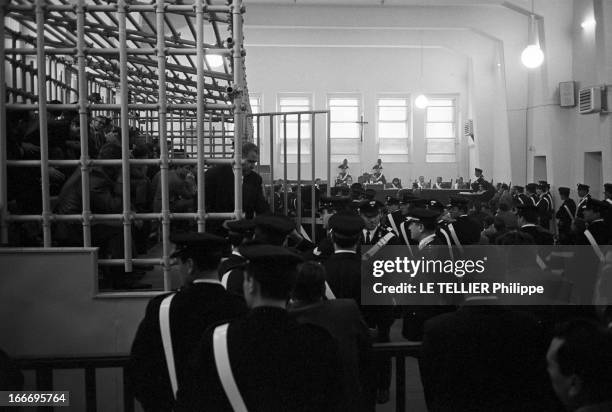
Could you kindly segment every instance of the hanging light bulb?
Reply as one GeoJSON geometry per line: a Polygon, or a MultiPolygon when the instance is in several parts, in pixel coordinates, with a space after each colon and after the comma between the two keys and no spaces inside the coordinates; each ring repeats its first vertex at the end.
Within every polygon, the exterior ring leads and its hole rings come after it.
{"type": "MultiPolygon", "coordinates": [[[[421,87],[423,82],[422,78],[423,76],[423,34],[421,30],[420,35],[420,76],[419,83],[421,87]]],[[[420,109],[426,108],[428,104],[428,98],[422,93],[417,96],[415,100],[415,106],[420,109]]]]}
{"type": "Polygon", "coordinates": [[[223,66],[223,57],[219,55],[213,54],[207,54],[205,57],[208,64],[211,68],[218,68],[222,66],[223,66]]]}
{"type": "Polygon", "coordinates": [[[521,61],[525,67],[530,68],[530,69],[539,67],[544,62],[544,54],[539,43],[537,21],[534,12],[534,1],[532,0],[532,6],[528,36],[529,45],[521,52],[521,61]]]}
{"type": "Polygon", "coordinates": [[[544,56],[543,52],[538,44],[531,44],[526,47],[523,51],[521,55],[521,60],[524,66],[528,68],[536,68],[540,66],[544,60],[544,56]]]}
{"type": "Polygon", "coordinates": [[[423,109],[427,107],[428,105],[428,99],[424,94],[420,94],[415,100],[415,106],[420,109],[423,109]]]}

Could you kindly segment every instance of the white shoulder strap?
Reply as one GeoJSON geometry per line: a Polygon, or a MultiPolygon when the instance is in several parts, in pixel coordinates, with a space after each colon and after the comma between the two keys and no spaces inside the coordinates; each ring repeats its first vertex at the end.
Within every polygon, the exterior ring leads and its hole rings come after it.
{"type": "Polygon", "coordinates": [[[216,368],[222,385],[234,412],[246,412],[248,411],[236,383],[231,367],[228,350],[227,339],[227,331],[229,324],[228,323],[215,327],[213,335],[213,348],[216,368]]]}
{"type": "Polygon", "coordinates": [[[227,289],[227,285],[230,273],[231,273],[232,269],[229,270],[223,274],[222,279],[221,277],[221,282],[224,288],[227,289]]]}
{"type": "Polygon", "coordinates": [[[325,295],[328,300],[331,300],[336,299],[336,298],[327,281],[325,281],[325,295]]]}
{"type": "Polygon", "coordinates": [[[589,230],[588,229],[584,231],[584,234],[592,247],[593,251],[594,251],[601,263],[605,261],[604,255],[600,248],[595,239],[589,230]]]}
{"type": "Polygon", "coordinates": [[[409,238],[406,231],[406,222],[402,222],[401,226],[400,224],[401,234],[405,242],[409,252],[411,256],[414,256],[414,254],[412,250],[412,247],[409,241],[409,238]]]}
{"type": "Polygon", "coordinates": [[[362,258],[363,260],[367,260],[374,256],[381,248],[387,244],[389,240],[390,240],[395,236],[393,233],[389,232],[383,237],[373,246],[366,252],[363,254],[362,258]]]}
{"type": "Polygon", "coordinates": [[[452,223],[451,222],[448,226],[450,233],[450,234],[453,239],[453,240],[461,253],[463,253],[464,252],[463,247],[460,242],[452,223]]]}
{"type": "Polygon", "coordinates": [[[176,398],[177,388],[178,388],[176,370],[174,359],[171,334],[170,331],[170,324],[169,313],[172,300],[175,294],[172,294],[164,298],[160,306],[159,316],[160,330],[166,361],[169,376],[173,395],[176,398]]]}
{"type": "Polygon", "coordinates": [[[397,235],[399,235],[399,232],[393,217],[392,213],[388,213],[387,218],[393,230],[396,234],[397,235]]]}
{"type": "Polygon", "coordinates": [[[575,219],[574,215],[571,212],[568,206],[566,204],[563,206],[570,218],[572,222],[573,223],[575,219]]]}
{"type": "Polygon", "coordinates": [[[444,237],[446,241],[450,255],[451,260],[454,260],[454,255],[452,247],[452,243],[448,234],[443,228],[440,228],[440,232],[444,237]]]}

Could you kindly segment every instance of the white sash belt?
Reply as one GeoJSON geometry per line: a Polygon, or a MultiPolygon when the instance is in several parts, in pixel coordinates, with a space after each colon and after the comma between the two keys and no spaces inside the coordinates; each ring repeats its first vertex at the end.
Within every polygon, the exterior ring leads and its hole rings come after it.
{"type": "Polygon", "coordinates": [[[410,244],[408,235],[407,237],[406,228],[406,222],[405,222],[400,225],[400,227],[402,236],[407,246],[409,252],[411,256],[414,256],[411,245],[410,244]]]}
{"type": "Polygon", "coordinates": [[[584,230],[584,234],[592,247],[600,262],[604,262],[605,260],[604,255],[596,241],[593,236],[589,230],[584,230]]]}
{"type": "Polygon", "coordinates": [[[461,253],[463,254],[464,250],[463,247],[460,242],[452,223],[448,225],[448,226],[450,233],[450,234],[458,248],[461,253]]]}
{"type": "Polygon", "coordinates": [[[440,231],[444,237],[446,241],[450,255],[451,260],[454,260],[454,256],[452,248],[452,243],[448,234],[444,229],[440,228],[440,231]]]}
{"type": "Polygon", "coordinates": [[[170,330],[170,324],[169,313],[172,299],[176,294],[172,294],[164,298],[160,306],[159,316],[160,330],[166,361],[169,376],[173,395],[176,399],[177,387],[177,378],[172,345],[172,340],[170,330]]]}
{"type": "Polygon", "coordinates": [[[235,412],[246,412],[248,411],[236,383],[231,367],[228,350],[227,337],[227,331],[229,324],[226,323],[215,328],[213,335],[213,347],[215,362],[220,380],[229,401],[232,407],[235,412]]]}

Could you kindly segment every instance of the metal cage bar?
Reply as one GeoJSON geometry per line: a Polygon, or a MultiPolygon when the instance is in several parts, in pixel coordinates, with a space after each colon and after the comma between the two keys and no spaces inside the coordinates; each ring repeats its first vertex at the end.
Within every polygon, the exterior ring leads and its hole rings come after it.
{"type": "Polygon", "coordinates": [[[128,102],[129,90],[128,90],[127,67],[128,69],[127,57],[126,20],[127,8],[125,0],[118,0],[117,7],[117,15],[119,36],[120,52],[120,98],[121,110],[120,114],[121,126],[122,171],[123,226],[125,272],[132,272],[132,249],[131,198],[130,183],[131,185],[129,159],[130,155],[129,148],[129,125],[128,102]]]}
{"type": "Polygon", "coordinates": [[[36,0],[35,8],[37,41],[38,81],[38,97],[40,145],[41,169],[42,209],[42,217],[43,243],[44,247],[51,247],[51,213],[49,168],[48,164],[49,152],[47,129],[47,104],[46,93],[45,53],[44,48],[45,0],[36,0]]]}
{"type": "MultiPolygon", "coordinates": [[[[0,98],[0,243],[8,243],[8,227],[6,223],[8,208],[7,169],[6,165],[7,159],[7,138],[6,109],[6,98],[0,98]]],[[[5,43],[4,38],[0,43],[0,96],[6,96],[6,78],[5,55],[5,43]]],[[[2,33],[4,33],[5,27],[5,10],[6,0],[0,1],[0,28],[2,33]]],[[[16,82],[16,70],[13,70],[12,75],[13,86],[16,82]]]]}
{"type": "MultiPolygon", "coordinates": [[[[1,0],[4,35],[13,39],[8,50],[3,43],[0,52],[0,92],[8,93],[11,103],[1,102],[0,110],[38,111],[39,119],[41,156],[39,160],[7,160],[6,116],[0,116],[0,216],[0,236],[3,242],[8,241],[8,225],[12,222],[42,222],[45,248],[53,245],[51,222],[82,222],[83,244],[91,247],[91,221],[102,222],[122,221],[123,225],[124,255],[123,259],[99,259],[100,264],[123,265],[126,271],[131,271],[133,263],[154,262],[164,267],[164,289],[169,290],[169,234],[172,221],[196,220],[199,230],[204,230],[205,219],[241,218],[242,214],[242,195],[241,148],[249,133],[245,119],[248,111],[242,28],[244,10],[242,1],[234,0],[231,5],[219,6],[200,0],[189,6],[158,0],[153,4],[133,4],[128,0],[122,0],[109,4],[79,0],[73,4],[65,0],[16,0],[10,4],[1,0]],[[43,207],[41,215],[8,215],[7,168],[37,167],[41,170],[43,207]],[[130,167],[139,164],[160,164],[162,206],[160,213],[133,213],[130,203],[130,167]],[[47,110],[78,112],[80,159],[49,159],[49,148],[47,110]],[[204,176],[205,165],[232,164],[235,174],[235,210],[231,213],[205,213],[204,176]],[[92,166],[122,166],[122,213],[92,213],[90,174],[92,166]],[[52,213],[49,189],[49,167],[80,167],[81,213],[61,215],[52,213]],[[170,209],[168,191],[168,167],[174,164],[197,164],[198,206],[196,213],[173,213],[170,209]],[[93,113],[113,117],[113,124],[121,127],[122,158],[114,160],[90,159],[88,118],[93,113]],[[162,220],[162,258],[133,259],[131,246],[133,219],[162,220]],[[174,138],[174,120],[180,119],[180,139],[187,139],[183,121],[195,117],[201,131],[196,131],[197,159],[170,159],[167,142],[167,120],[176,110],[180,114],[171,118],[174,138]],[[160,159],[129,159],[130,126],[142,127],[159,141],[160,159]],[[196,19],[195,41],[181,40],[168,17],[169,12],[181,14],[187,19],[196,19]],[[221,140],[214,132],[210,134],[209,148],[212,158],[205,157],[203,127],[205,120],[220,122],[221,140]],[[226,60],[222,71],[210,70],[204,58],[207,53],[233,57],[233,64],[228,66],[226,60]],[[217,23],[227,23],[232,36],[229,49],[222,46],[217,23]],[[143,21],[151,31],[141,30],[129,13],[155,13],[155,24],[144,14],[143,21]],[[212,44],[205,44],[203,25],[207,21],[212,24],[216,39],[212,44]],[[6,87],[5,61],[12,67],[12,87],[6,87]],[[105,98],[104,103],[89,103],[88,94],[96,92],[105,98]],[[14,32],[5,26],[6,18],[16,22],[22,29],[14,32]],[[178,55],[186,56],[189,66],[181,66],[178,55]],[[113,85],[119,84],[120,93],[115,101],[113,85]],[[62,100],[63,104],[47,104],[49,99],[62,100]],[[226,94],[227,85],[232,86],[236,93],[226,94]],[[144,116],[132,119],[132,110],[144,116]],[[225,130],[233,122],[233,135],[225,130]],[[212,78],[212,83],[205,82],[204,78],[212,78]],[[165,35],[167,27],[173,36],[165,35]],[[197,63],[190,58],[199,55],[197,63]],[[227,148],[234,144],[233,153],[227,148]],[[101,20],[102,12],[108,19],[101,20]],[[36,62],[27,56],[36,56],[36,62]]],[[[193,139],[185,147],[192,151],[193,139]]]]}
{"type": "Polygon", "coordinates": [[[204,100],[202,96],[204,89],[204,80],[203,76],[204,66],[204,55],[203,51],[204,35],[203,15],[204,11],[204,5],[202,0],[196,0],[195,6],[196,8],[196,35],[195,35],[197,54],[196,66],[197,70],[197,89],[198,103],[196,117],[197,161],[197,185],[198,190],[197,199],[197,215],[198,231],[202,233],[205,229],[205,188],[204,165],[204,143],[203,139],[204,131],[204,100]]]}

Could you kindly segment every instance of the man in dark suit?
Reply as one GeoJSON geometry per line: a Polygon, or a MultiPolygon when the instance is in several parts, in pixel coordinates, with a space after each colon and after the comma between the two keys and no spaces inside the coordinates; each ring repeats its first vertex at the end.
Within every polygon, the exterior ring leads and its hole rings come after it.
{"type": "Polygon", "coordinates": [[[251,310],[245,318],[210,328],[204,335],[194,354],[190,371],[190,379],[179,391],[176,411],[235,411],[237,403],[242,402],[244,409],[255,412],[274,411],[322,411],[341,410],[339,403],[339,386],[342,379],[337,346],[330,334],[322,328],[308,324],[299,324],[289,316],[286,310],[286,303],[295,284],[296,266],[301,260],[298,255],[282,247],[266,245],[253,245],[242,248],[241,253],[248,261],[244,274],[243,286],[247,304],[251,310]],[[228,396],[228,388],[233,384],[235,390],[228,396]]]}
{"type": "Polygon", "coordinates": [[[570,188],[564,187],[560,187],[558,190],[562,201],[563,201],[556,214],[558,225],[558,229],[559,243],[566,245],[573,243],[572,232],[572,224],[575,218],[576,210],[576,205],[573,199],[569,198],[570,188]]]}
{"type": "Polygon", "coordinates": [[[396,237],[392,229],[381,226],[381,211],[384,205],[380,202],[375,200],[364,200],[359,205],[359,213],[364,222],[364,227],[361,234],[360,240],[362,245],[366,246],[366,250],[371,246],[375,245],[384,238],[386,244],[393,244],[396,237]]]}
{"type": "MultiPolygon", "coordinates": [[[[370,328],[376,329],[376,342],[388,342],[390,338],[390,329],[394,320],[392,306],[361,306],[361,257],[358,252],[359,239],[365,225],[362,218],[353,214],[345,213],[338,213],[330,218],[329,223],[332,234],[332,241],[334,245],[334,254],[327,259],[324,264],[326,271],[327,281],[331,290],[336,298],[343,298],[354,299],[359,306],[366,322],[370,328]]],[[[378,402],[383,403],[389,400],[390,366],[387,362],[379,362],[377,373],[378,402]]]]}
{"type": "Polygon", "coordinates": [[[335,339],[338,343],[343,369],[343,387],[342,398],[347,410],[354,411],[373,411],[374,407],[372,386],[371,353],[371,343],[367,325],[363,319],[356,302],[352,299],[324,299],[326,289],[325,280],[325,269],[320,263],[311,261],[303,264],[298,273],[296,284],[292,294],[292,301],[288,313],[299,322],[317,325],[327,330],[335,339]]]}
{"type": "Polygon", "coordinates": [[[517,213],[519,228],[519,230],[529,234],[529,235],[533,237],[536,245],[553,245],[554,241],[552,233],[546,229],[538,225],[539,215],[537,207],[530,205],[522,205],[517,207],[517,213]]]}
{"type": "MultiPolygon", "coordinates": [[[[263,194],[262,177],[254,171],[256,165],[259,160],[259,150],[253,143],[247,142],[242,146],[242,179],[243,211],[247,219],[251,219],[257,214],[263,214],[269,212],[269,206],[263,194]]],[[[208,170],[205,175],[205,195],[206,209],[207,213],[234,212],[234,173],[231,165],[217,165],[208,170]]],[[[207,231],[214,233],[222,232],[221,221],[213,221],[207,222],[207,231]]]]}
{"type": "Polygon", "coordinates": [[[543,331],[536,321],[525,314],[500,306],[490,306],[492,301],[485,297],[474,296],[455,312],[440,315],[426,322],[422,349],[419,365],[428,410],[433,412],[456,411],[484,412],[495,411],[554,411],[554,395],[547,381],[544,357],[546,350],[546,341],[543,331]]]}
{"type": "Polygon", "coordinates": [[[202,334],[209,326],[222,320],[235,318],[246,313],[246,306],[242,300],[227,293],[220,283],[217,276],[217,268],[227,243],[224,239],[205,233],[193,233],[175,236],[172,240],[177,248],[171,257],[178,258],[181,275],[184,281],[183,286],[177,293],[159,295],[151,300],[147,307],[145,316],[138,329],[132,347],[128,370],[129,382],[136,397],[147,411],[167,411],[173,408],[176,393],[175,384],[179,388],[185,383],[187,358],[188,354],[199,341],[202,334]],[[169,326],[162,332],[160,326],[160,310],[162,306],[169,309],[161,311],[161,320],[166,319],[169,326]],[[172,354],[174,368],[168,366],[168,353],[172,354]],[[164,334],[169,340],[164,342],[164,334]]]}

